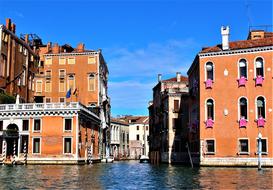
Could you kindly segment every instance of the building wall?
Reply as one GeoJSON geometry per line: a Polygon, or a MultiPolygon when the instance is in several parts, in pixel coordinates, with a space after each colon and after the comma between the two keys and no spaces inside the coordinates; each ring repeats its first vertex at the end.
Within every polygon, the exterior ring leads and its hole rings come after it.
{"type": "Polygon", "coordinates": [[[16,36],[16,27],[14,23],[11,23],[11,19],[6,19],[6,26],[0,25],[0,30],[1,40],[0,47],[0,88],[9,95],[13,96],[20,95],[20,102],[33,102],[33,96],[34,86],[32,85],[35,75],[37,71],[37,67],[39,58],[35,51],[29,46],[28,41],[28,35],[25,40],[23,40],[16,36]]]}
{"type": "Polygon", "coordinates": [[[250,145],[250,154],[246,156],[239,156],[242,157],[256,157],[257,148],[256,139],[259,131],[263,136],[268,138],[268,154],[264,157],[272,157],[272,110],[272,83],[272,51],[270,52],[263,52],[224,56],[218,56],[200,59],[200,78],[201,82],[200,87],[201,92],[200,93],[200,127],[201,131],[200,138],[203,140],[207,138],[214,138],[216,141],[216,152],[214,156],[222,157],[231,156],[238,156],[238,138],[248,138],[250,145]],[[264,96],[266,99],[266,122],[264,127],[257,127],[256,118],[255,98],[259,96],[264,96]],[[248,123],[246,128],[239,128],[238,119],[238,99],[243,96],[248,99],[248,123]],[[263,57],[265,64],[265,79],[262,86],[255,87],[254,64],[256,57],[263,57]],[[205,118],[205,102],[207,98],[213,98],[215,103],[215,114],[214,127],[206,129],[204,124],[205,118]],[[215,80],[212,89],[206,89],[203,82],[205,78],[204,64],[208,61],[214,62],[215,68],[215,80]],[[238,87],[238,63],[241,58],[246,59],[248,64],[248,80],[245,87],[238,87]],[[224,77],[224,69],[228,70],[228,75],[224,77]],[[228,109],[228,115],[224,115],[224,109],[228,109]]]}

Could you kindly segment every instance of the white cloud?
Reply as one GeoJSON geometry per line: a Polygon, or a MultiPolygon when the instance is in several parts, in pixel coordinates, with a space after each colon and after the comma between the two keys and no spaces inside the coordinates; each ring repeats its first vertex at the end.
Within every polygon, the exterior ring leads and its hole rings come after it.
{"type": "MultiPolygon", "coordinates": [[[[182,40],[176,40],[172,39],[162,43],[150,43],[145,47],[132,49],[132,48],[121,47],[109,48],[104,49],[104,53],[110,71],[109,93],[111,98],[112,110],[112,114],[121,114],[122,109],[130,110],[131,109],[139,109],[142,114],[144,109],[147,110],[148,101],[152,99],[152,88],[156,85],[157,79],[157,74],[163,74],[163,80],[167,76],[174,77],[176,72],[180,72],[185,75],[190,65],[199,46],[192,39],[182,40]]],[[[122,113],[126,115],[131,113],[122,113]]]]}

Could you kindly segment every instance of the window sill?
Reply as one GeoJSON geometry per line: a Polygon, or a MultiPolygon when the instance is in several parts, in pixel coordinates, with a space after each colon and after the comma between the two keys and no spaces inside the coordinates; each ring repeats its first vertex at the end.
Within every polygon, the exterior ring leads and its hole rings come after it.
{"type": "MultiPolygon", "coordinates": [[[[268,155],[268,152],[262,152],[262,155],[268,155]]],[[[255,154],[256,155],[258,155],[257,151],[255,154]]]]}
{"type": "Polygon", "coordinates": [[[65,133],[71,133],[73,131],[71,130],[64,130],[65,133]]]}
{"type": "Polygon", "coordinates": [[[239,152],[236,154],[241,155],[250,155],[250,152],[239,152]]]}
{"type": "Polygon", "coordinates": [[[41,131],[33,131],[33,133],[41,133],[41,131]]]}
{"type": "Polygon", "coordinates": [[[215,155],[215,152],[206,152],[205,155],[215,155]]]}

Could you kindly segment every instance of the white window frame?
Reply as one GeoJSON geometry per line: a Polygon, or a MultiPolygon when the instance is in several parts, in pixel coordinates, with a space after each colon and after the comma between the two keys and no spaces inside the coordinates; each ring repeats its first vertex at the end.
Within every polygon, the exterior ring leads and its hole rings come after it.
{"type": "MultiPolygon", "coordinates": [[[[266,152],[262,152],[262,155],[268,155],[268,137],[263,137],[260,139],[265,140],[266,140],[266,152]]],[[[256,138],[256,145],[257,149],[256,150],[256,154],[258,154],[258,139],[260,138],[256,138]]]]}
{"type": "Polygon", "coordinates": [[[52,92],[52,80],[50,79],[46,79],[45,82],[45,92],[52,92]],[[49,90],[47,90],[46,86],[47,88],[47,84],[48,80],[50,82],[50,86],[49,90]]]}
{"type": "Polygon", "coordinates": [[[66,65],[66,61],[66,57],[60,56],[59,55],[59,65],[66,65]],[[64,64],[60,64],[61,63],[60,59],[61,60],[64,59],[64,61],[65,59],[64,64]]]}
{"type": "Polygon", "coordinates": [[[96,74],[94,73],[89,73],[87,78],[88,82],[88,90],[89,92],[93,92],[96,91],[96,74]],[[90,87],[90,83],[89,78],[90,80],[90,75],[93,75],[94,77],[94,90],[91,90],[90,87]]]}
{"type": "Polygon", "coordinates": [[[244,96],[240,96],[237,101],[237,106],[238,114],[237,118],[238,116],[238,121],[240,121],[240,100],[241,98],[245,98],[247,101],[247,117],[246,121],[250,120],[249,119],[249,102],[248,98],[244,96]]]}
{"type": "Polygon", "coordinates": [[[42,142],[41,138],[42,140],[42,137],[33,136],[32,139],[32,154],[35,155],[41,155],[42,149],[42,145],[41,147],[42,142]],[[34,139],[40,139],[40,141],[39,145],[40,145],[39,149],[39,153],[34,153],[34,139]]]}
{"type": "Polygon", "coordinates": [[[265,60],[262,56],[258,56],[254,58],[254,79],[258,78],[257,77],[256,72],[256,61],[259,57],[260,58],[263,60],[263,73],[264,77],[263,75],[264,79],[266,74],[265,71],[265,60]]]}
{"type": "Polygon", "coordinates": [[[90,65],[96,64],[96,56],[88,56],[88,61],[87,59],[88,64],[92,64],[90,65]],[[89,62],[89,58],[94,58],[94,62],[90,63],[92,62],[89,62]]]}
{"type": "Polygon", "coordinates": [[[205,81],[207,81],[207,70],[206,66],[208,63],[212,63],[213,69],[213,80],[211,80],[215,82],[215,65],[212,61],[208,61],[204,64],[204,68],[205,74],[204,73],[205,81]]]}
{"type": "Polygon", "coordinates": [[[67,89],[68,91],[70,87],[69,84],[69,79],[70,81],[69,77],[72,76],[73,76],[73,88],[70,90],[74,90],[76,87],[75,83],[76,79],[75,74],[68,74],[67,81],[67,89]]]}
{"type": "Polygon", "coordinates": [[[238,138],[238,154],[241,155],[249,155],[250,153],[250,139],[248,138],[238,138]],[[239,151],[242,149],[241,148],[240,140],[248,140],[248,152],[243,152],[239,151]]]}
{"type": "Polygon", "coordinates": [[[42,93],[43,85],[43,81],[41,80],[36,80],[36,87],[35,85],[36,89],[35,87],[35,92],[40,93],[42,93]],[[41,83],[41,91],[37,91],[38,88],[37,87],[38,83],[41,83]]]}
{"type": "Polygon", "coordinates": [[[30,130],[30,119],[28,118],[22,118],[22,127],[21,131],[24,132],[29,132],[30,130]],[[24,121],[27,120],[28,122],[28,130],[23,130],[23,122],[24,124],[23,120],[24,121]]]}
{"type": "Polygon", "coordinates": [[[63,132],[72,132],[73,130],[73,117],[63,117],[63,132]],[[65,130],[65,120],[67,119],[71,119],[71,130],[65,130]]]}
{"type": "Polygon", "coordinates": [[[208,118],[207,117],[207,102],[209,99],[213,100],[213,121],[217,120],[216,119],[215,110],[215,104],[216,104],[214,99],[211,97],[210,97],[206,99],[205,102],[205,120],[206,122],[208,118]]]}
{"type": "Polygon", "coordinates": [[[214,138],[206,138],[205,140],[204,138],[206,149],[205,150],[205,154],[210,155],[215,155],[216,153],[216,139],[214,138]],[[207,141],[209,140],[213,140],[214,142],[214,152],[208,152],[207,149],[207,141]]]}
{"type": "Polygon", "coordinates": [[[71,136],[63,136],[63,154],[66,155],[72,155],[73,153],[73,137],[71,136]],[[71,153],[65,153],[65,146],[64,148],[65,144],[65,138],[70,138],[71,140],[71,153]]]}
{"type": "Polygon", "coordinates": [[[246,58],[242,58],[238,59],[237,63],[238,75],[238,79],[240,79],[240,62],[241,60],[245,60],[246,62],[245,61],[246,65],[246,79],[248,79],[248,62],[246,58]]]}
{"type": "Polygon", "coordinates": [[[32,127],[32,132],[35,133],[41,133],[42,131],[42,118],[33,118],[32,127]],[[39,119],[40,121],[40,130],[38,131],[39,130],[34,130],[34,126],[35,122],[34,121],[39,119]]]}
{"type": "Polygon", "coordinates": [[[44,65],[52,65],[53,60],[52,56],[45,56],[45,60],[44,65]],[[51,60],[49,64],[48,62],[49,58],[51,60]]]}
{"type": "Polygon", "coordinates": [[[266,111],[267,113],[266,106],[266,100],[265,96],[261,95],[257,95],[259,96],[256,96],[255,101],[255,116],[257,120],[258,118],[258,113],[257,100],[259,97],[263,97],[264,99],[265,114],[265,118],[264,119],[268,118],[267,117],[266,111]]]}
{"type": "Polygon", "coordinates": [[[68,65],[72,65],[76,64],[76,57],[75,56],[73,57],[68,57],[67,59],[67,63],[68,65]],[[70,59],[74,59],[74,63],[70,63],[69,61],[70,59]]]}

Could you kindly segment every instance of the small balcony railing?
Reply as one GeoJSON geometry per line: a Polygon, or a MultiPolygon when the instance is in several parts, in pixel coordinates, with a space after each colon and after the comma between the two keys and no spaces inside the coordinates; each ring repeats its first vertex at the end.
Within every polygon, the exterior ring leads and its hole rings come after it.
{"type": "Polygon", "coordinates": [[[246,127],[247,125],[247,120],[243,117],[241,117],[239,121],[239,127],[241,128],[242,127],[246,127]]]}
{"type": "Polygon", "coordinates": [[[214,122],[215,121],[211,118],[210,118],[206,120],[205,125],[206,123],[206,128],[213,128],[214,122]]]}
{"type": "Polygon", "coordinates": [[[258,75],[255,80],[255,85],[258,86],[262,86],[262,85],[264,78],[263,76],[259,75],[258,75]]]}
{"type": "Polygon", "coordinates": [[[265,125],[266,120],[261,116],[255,121],[257,122],[257,126],[260,127],[264,127],[265,125]]]}
{"type": "Polygon", "coordinates": [[[207,90],[208,89],[210,88],[211,89],[213,84],[213,80],[209,79],[208,78],[205,82],[205,86],[207,90]]]}
{"type": "Polygon", "coordinates": [[[242,77],[239,78],[241,79],[237,79],[238,83],[238,87],[245,86],[247,81],[247,77],[246,79],[243,75],[242,77]]]}

